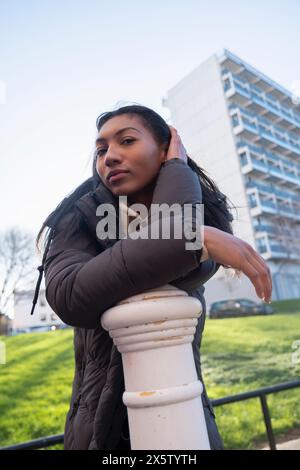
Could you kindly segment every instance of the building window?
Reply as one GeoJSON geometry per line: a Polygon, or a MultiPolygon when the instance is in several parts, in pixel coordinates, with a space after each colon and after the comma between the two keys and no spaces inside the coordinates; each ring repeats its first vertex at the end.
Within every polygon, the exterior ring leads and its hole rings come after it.
{"type": "Polygon", "coordinates": [[[231,83],[229,78],[226,78],[224,82],[224,90],[225,92],[229,89],[231,88],[231,83]]]}
{"type": "Polygon", "coordinates": [[[41,314],[40,317],[40,321],[46,321],[46,314],[41,314]]]}
{"type": "Polygon", "coordinates": [[[240,154],[240,158],[242,166],[244,166],[248,164],[248,161],[247,154],[248,153],[244,152],[240,154]]]}
{"type": "Polygon", "coordinates": [[[248,200],[251,208],[256,207],[258,206],[257,197],[256,199],[256,194],[253,193],[248,195],[248,200]]]}
{"type": "Polygon", "coordinates": [[[233,127],[236,127],[240,125],[239,118],[237,114],[233,114],[231,118],[232,118],[232,121],[233,127]]]}
{"type": "Polygon", "coordinates": [[[259,238],[257,241],[258,249],[260,253],[264,253],[268,251],[267,244],[265,238],[259,238]]]}
{"type": "Polygon", "coordinates": [[[51,321],[56,321],[57,319],[57,318],[56,314],[52,313],[51,316],[51,321]]]}

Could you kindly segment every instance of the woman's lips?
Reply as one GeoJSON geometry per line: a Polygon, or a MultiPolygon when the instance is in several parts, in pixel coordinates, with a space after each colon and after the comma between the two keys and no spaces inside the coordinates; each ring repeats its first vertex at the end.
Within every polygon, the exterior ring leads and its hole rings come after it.
{"type": "Polygon", "coordinates": [[[118,180],[123,178],[124,177],[130,173],[128,172],[120,172],[115,175],[114,175],[109,178],[109,182],[111,182],[118,181],[118,180]]]}

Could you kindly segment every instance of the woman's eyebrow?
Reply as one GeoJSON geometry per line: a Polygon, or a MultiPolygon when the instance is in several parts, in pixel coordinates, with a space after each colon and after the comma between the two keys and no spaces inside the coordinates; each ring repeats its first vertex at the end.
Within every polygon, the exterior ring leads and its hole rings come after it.
{"type": "MultiPolygon", "coordinates": [[[[141,133],[141,131],[136,128],[132,127],[126,127],[124,128],[123,128],[117,131],[113,136],[114,137],[120,134],[126,130],[131,129],[135,130],[141,133]]],[[[98,137],[95,142],[96,145],[103,142],[106,142],[106,139],[102,137],[98,137]]]]}

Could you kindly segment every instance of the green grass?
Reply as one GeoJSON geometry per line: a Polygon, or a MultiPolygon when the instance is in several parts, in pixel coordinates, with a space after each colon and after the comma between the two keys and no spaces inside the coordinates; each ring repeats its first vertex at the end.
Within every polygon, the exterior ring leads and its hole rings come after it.
{"type": "MultiPolygon", "coordinates": [[[[299,379],[300,371],[300,365],[292,364],[293,342],[300,338],[300,301],[272,302],[277,313],[269,316],[258,316],[230,319],[207,320],[205,330],[202,347],[202,363],[204,379],[211,399],[248,391],[280,383],[299,379]]],[[[226,448],[232,449],[243,448],[253,448],[260,441],[266,441],[266,434],[261,409],[260,400],[257,398],[215,408],[218,425],[226,448]]],[[[292,390],[269,395],[267,399],[271,414],[274,431],[276,436],[280,436],[290,429],[300,427],[300,409],[299,404],[300,388],[292,390]]]]}
{"type": "MultiPolygon", "coordinates": [[[[6,365],[0,365],[0,447],[49,435],[63,433],[65,417],[68,410],[74,368],[73,329],[44,333],[36,333],[0,338],[6,345],[6,365]]],[[[276,310],[276,315],[228,319],[207,320],[202,345],[202,363],[203,373],[209,395],[213,399],[300,378],[300,365],[293,365],[291,358],[293,351],[292,342],[300,338],[300,301],[272,302],[276,310]]],[[[252,399],[248,401],[215,408],[219,428],[227,449],[253,448],[260,442],[266,440],[259,399],[252,399]]],[[[300,409],[299,404],[300,388],[268,396],[268,403],[270,408],[274,430],[277,437],[292,428],[300,428],[300,409]]],[[[56,449],[63,448],[57,444],[56,449]]]]}
{"type": "Polygon", "coordinates": [[[0,365],[0,388],[1,392],[0,401],[0,445],[5,446],[49,435],[63,433],[64,422],[70,398],[74,364],[72,345],[73,330],[59,330],[54,332],[25,334],[12,337],[0,337],[6,344],[6,365],[0,365]]]}

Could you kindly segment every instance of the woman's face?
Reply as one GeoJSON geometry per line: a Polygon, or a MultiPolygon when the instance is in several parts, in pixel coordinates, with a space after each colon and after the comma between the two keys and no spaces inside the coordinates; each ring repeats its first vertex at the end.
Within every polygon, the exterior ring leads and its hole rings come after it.
{"type": "Polygon", "coordinates": [[[96,170],[104,184],[115,195],[139,195],[139,200],[142,193],[149,190],[159,171],[162,163],[166,154],[166,150],[157,144],[149,130],[144,127],[140,119],[136,116],[120,115],[110,119],[101,127],[96,140],[96,170]],[[124,172],[110,178],[109,177],[110,172],[116,172],[120,170],[124,172]],[[131,129],[121,130],[128,127],[131,129]]]}

